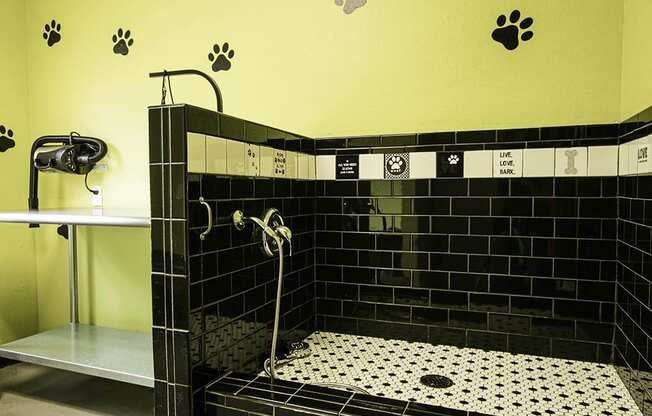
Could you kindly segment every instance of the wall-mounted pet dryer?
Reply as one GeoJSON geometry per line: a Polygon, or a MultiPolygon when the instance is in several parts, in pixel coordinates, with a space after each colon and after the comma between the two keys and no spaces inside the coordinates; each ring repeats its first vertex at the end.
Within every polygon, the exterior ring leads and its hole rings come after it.
{"type": "MultiPolygon", "coordinates": [[[[30,176],[28,205],[30,210],[38,210],[39,206],[38,197],[38,172],[55,172],[82,175],[88,174],[93,168],[107,153],[107,146],[105,142],[97,138],[81,136],[74,132],[68,135],[53,135],[40,137],[33,143],[30,154],[30,176]]],[[[38,227],[38,224],[30,224],[30,227],[38,227]]]]}

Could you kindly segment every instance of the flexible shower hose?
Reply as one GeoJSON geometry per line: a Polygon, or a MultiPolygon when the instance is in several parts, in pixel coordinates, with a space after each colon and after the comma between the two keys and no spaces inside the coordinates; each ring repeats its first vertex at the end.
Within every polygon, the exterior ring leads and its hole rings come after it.
{"type": "Polygon", "coordinates": [[[275,313],[270,360],[270,376],[272,380],[276,379],[276,352],[278,335],[280,316],[281,299],[282,295],[283,279],[283,266],[284,262],[283,255],[283,241],[278,237],[274,237],[278,247],[279,263],[279,267],[277,293],[275,307],[275,313]]]}

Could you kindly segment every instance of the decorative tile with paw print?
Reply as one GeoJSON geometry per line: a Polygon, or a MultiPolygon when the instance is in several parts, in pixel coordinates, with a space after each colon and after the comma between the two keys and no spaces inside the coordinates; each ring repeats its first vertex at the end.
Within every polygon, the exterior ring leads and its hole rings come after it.
{"type": "Polygon", "coordinates": [[[245,168],[247,176],[259,176],[260,172],[260,146],[256,145],[249,144],[246,146],[245,161],[245,168]]]}
{"type": "Polygon", "coordinates": [[[464,177],[464,152],[437,152],[437,177],[464,177]]]}
{"type": "Polygon", "coordinates": [[[384,171],[385,179],[405,179],[409,178],[409,153],[392,153],[390,154],[384,154],[384,160],[385,164],[384,167],[384,171]]]}

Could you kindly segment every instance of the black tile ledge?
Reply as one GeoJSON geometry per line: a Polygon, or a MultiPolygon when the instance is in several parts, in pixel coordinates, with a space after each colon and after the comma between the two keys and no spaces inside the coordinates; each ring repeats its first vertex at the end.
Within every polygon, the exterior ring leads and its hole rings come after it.
{"type": "Polygon", "coordinates": [[[239,373],[229,373],[219,378],[205,388],[206,416],[229,415],[237,416],[260,415],[293,416],[315,415],[320,416],[486,416],[490,415],[417,403],[356,393],[315,385],[298,383],[280,380],[272,380],[268,377],[256,376],[239,373]]]}

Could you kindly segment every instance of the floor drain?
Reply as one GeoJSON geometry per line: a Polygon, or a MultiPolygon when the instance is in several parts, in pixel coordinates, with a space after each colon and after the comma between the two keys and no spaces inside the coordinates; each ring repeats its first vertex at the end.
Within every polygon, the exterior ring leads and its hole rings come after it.
{"type": "Polygon", "coordinates": [[[454,384],[452,380],[444,376],[438,375],[425,375],[420,378],[420,382],[424,385],[429,387],[438,388],[446,388],[450,387],[454,384]]]}

